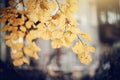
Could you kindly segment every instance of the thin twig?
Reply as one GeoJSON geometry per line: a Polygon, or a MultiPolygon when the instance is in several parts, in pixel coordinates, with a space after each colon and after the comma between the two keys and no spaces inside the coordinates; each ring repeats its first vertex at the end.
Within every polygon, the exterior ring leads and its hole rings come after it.
{"type": "Polygon", "coordinates": [[[46,23],[45,22],[44,24],[47,29],[48,27],[46,23]]]}
{"type": "Polygon", "coordinates": [[[14,7],[15,7],[21,2],[23,1],[21,0],[17,3],[16,3],[14,7]]]}
{"type": "Polygon", "coordinates": [[[23,8],[24,11],[25,9],[25,5],[23,0],[22,0],[23,8]]]}
{"type": "Polygon", "coordinates": [[[85,45],[81,39],[80,38],[78,34],[77,36],[80,42],[84,45],[85,45]]]}
{"type": "Polygon", "coordinates": [[[59,11],[62,12],[60,6],[59,2],[56,0],[55,0],[57,4],[59,9],[58,10],[56,13],[59,11]]]}

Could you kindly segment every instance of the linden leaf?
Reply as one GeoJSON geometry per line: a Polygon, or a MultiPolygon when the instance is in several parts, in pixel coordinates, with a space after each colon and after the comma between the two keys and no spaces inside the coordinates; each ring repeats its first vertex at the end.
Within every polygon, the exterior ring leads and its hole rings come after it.
{"type": "Polygon", "coordinates": [[[71,32],[72,31],[68,31],[64,33],[64,37],[69,38],[70,43],[71,42],[75,40],[76,38],[77,40],[77,35],[71,32]]]}
{"type": "Polygon", "coordinates": [[[63,43],[62,41],[58,39],[56,39],[52,40],[52,44],[51,42],[53,48],[58,48],[62,47],[63,43]]]}
{"type": "Polygon", "coordinates": [[[17,44],[12,44],[12,48],[19,51],[20,50],[24,47],[24,44],[22,43],[15,43],[17,44]]]}
{"type": "Polygon", "coordinates": [[[34,51],[29,48],[24,47],[24,53],[31,57],[35,56],[34,55],[34,51]]]}
{"type": "Polygon", "coordinates": [[[17,32],[17,33],[19,37],[20,39],[20,37],[24,37],[25,35],[26,34],[20,31],[17,32]]]}
{"type": "Polygon", "coordinates": [[[17,31],[18,28],[13,26],[9,26],[7,30],[8,31],[12,32],[17,31]]]}
{"type": "Polygon", "coordinates": [[[50,10],[51,11],[52,11],[56,10],[57,6],[55,2],[52,0],[48,3],[48,6],[50,10]]]}
{"type": "Polygon", "coordinates": [[[85,64],[89,64],[92,60],[91,56],[85,53],[80,53],[79,55],[78,53],[78,58],[79,58],[81,63],[85,64]]]}
{"type": "Polygon", "coordinates": [[[32,39],[40,38],[42,36],[38,35],[40,34],[39,30],[32,30],[28,33],[30,34],[32,39]]]}
{"type": "Polygon", "coordinates": [[[17,34],[15,33],[11,33],[10,35],[6,35],[5,34],[4,39],[8,39],[17,40],[19,38],[17,34]]]}
{"type": "Polygon", "coordinates": [[[8,30],[9,27],[10,26],[6,25],[2,27],[1,31],[4,32],[8,30]]]}
{"type": "Polygon", "coordinates": [[[51,31],[47,29],[44,31],[43,31],[41,35],[42,35],[41,38],[43,38],[45,40],[49,40],[51,37],[51,31]]]}
{"type": "Polygon", "coordinates": [[[12,47],[12,44],[11,40],[7,40],[6,43],[7,46],[12,47]]]}
{"type": "Polygon", "coordinates": [[[9,0],[9,5],[13,6],[15,3],[15,1],[13,0],[9,0]]]}
{"type": "Polygon", "coordinates": [[[39,58],[38,54],[34,51],[29,48],[24,48],[24,50],[25,54],[26,54],[31,57],[37,59],[39,58]]]}
{"type": "Polygon", "coordinates": [[[67,28],[67,30],[73,32],[71,33],[78,34],[80,32],[79,28],[75,27],[72,26],[72,27],[67,28]]]}
{"type": "Polygon", "coordinates": [[[24,32],[26,31],[26,30],[25,26],[20,26],[20,30],[24,32]]]}
{"type": "Polygon", "coordinates": [[[24,64],[22,63],[24,63],[22,58],[18,59],[15,59],[13,62],[14,67],[15,66],[20,66],[24,64]]]}
{"type": "Polygon", "coordinates": [[[11,58],[13,59],[17,59],[23,57],[23,53],[22,52],[19,52],[15,53],[11,53],[11,58]]]}
{"type": "Polygon", "coordinates": [[[11,35],[6,35],[5,34],[4,39],[10,39],[11,37],[11,35]]]}
{"type": "Polygon", "coordinates": [[[37,46],[35,42],[33,42],[29,44],[29,48],[34,51],[40,51],[41,49],[37,46]]]}
{"type": "Polygon", "coordinates": [[[35,6],[36,0],[28,0],[26,4],[27,10],[28,12],[34,10],[36,5],[35,6]]]}
{"type": "Polygon", "coordinates": [[[38,59],[39,59],[39,57],[37,53],[35,51],[33,54],[33,58],[38,59]]]}
{"type": "Polygon", "coordinates": [[[74,52],[78,54],[78,53],[82,53],[85,52],[85,45],[81,42],[77,42],[73,47],[72,49],[73,51],[74,52]]]}
{"type": "Polygon", "coordinates": [[[91,41],[92,40],[89,34],[87,33],[81,32],[80,35],[85,39],[89,41],[91,41]]]}
{"type": "Polygon", "coordinates": [[[37,22],[39,17],[38,17],[37,13],[33,12],[34,10],[33,8],[33,11],[27,15],[30,21],[37,22]]]}
{"type": "Polygon", "coordinates": [[[0,23],[2,23],[6,21],[8,19],[4,17],[2,18],[0,18],[0,23]]]}
{"type": "Polygon", "coordinates": [[[23,62],[28,64],[29,65],[30,64],[29,60],[25,57],[21,58],[23,59],[23,62]]]}
{"type": "Polygon", "coordinates": [[[61,30],[54,30],[52,33],[52,39],[59,39],[63,37],[63,31],[61,30]]]}
{"type": "Polygon", "coordinates": [[[32,27],[33,23],[32,21],[27,21],[25,25],[27,27],[25,28],[29,28],[28,29],[32,27]]]}
{"type": "Polygon", "coordinates": [[[71,43],[70,39],[68,37],[64,37],[60,40],[62,40],[64,46],[68,48],[69,46],[70,48],[71,43]]]}
{"type": "Polygon", "coordinates": [[[87,51],[91,52],[95,52],[95,48],[91,46],[87,46],[87,51]]]}
{"type": "Polygon", "coordinates": [[[46,30],[46,26],[42,23],[39,24],[35,27],[37,27],[39,31],[43,31],[46,30]]]}
{"type": "Polygon", "coordinates": [[[45,0],[41,0],[40,5],[41,9],[44,9],[48,10],[48,8],[47,1],[45,0]]]}

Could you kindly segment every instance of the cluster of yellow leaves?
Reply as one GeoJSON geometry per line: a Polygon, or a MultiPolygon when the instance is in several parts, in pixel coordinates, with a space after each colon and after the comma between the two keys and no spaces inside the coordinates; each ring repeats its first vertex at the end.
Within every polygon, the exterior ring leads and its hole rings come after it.
{"type": "MultiPolygon", "coordinates": [[[[19,66],[25,63],[29,64],[29,61],[26,56],[28,56],[37,59],[39,58],[37,52],[41,50],[34,41],[38,38],[41,38],[45,40],[51,40],[51,44],[53,48],[60,48],[63,46],[70,48],[69,47],[71,46],[72,42],[78,39],[78,35],[81,35],[81,37],[89,41],[91,41],[91,40],[90,36],[86,33],[82,32],[81,33],[78,27],[77,28],[77,23],[74,17],[75,12],[78,10],[77,1],[78,0],[67,0],[63,3],[62,4],[61,0],[28,0],[25,4],[24,0],[19,0],[19,3],[17,3],[13,0],[9,0],[10,6],[11,7],[0,9],[1,12],[0,13],[2,16],[0,19],[0,23],[5,22],[7,22],[6,23],[1,30],[3,32],[7,32],[7,33],[4,37],[6,40],[6,45],[8,45],[11,49],[12,50],[11,55],[12,60],[13,58],[13,63],[15,66],[19,66]],[[12,5],[16,5],[18,4],[22,4],[24,8],[23,10],[19,10],[14,6],[12,5]]],[[[87,64],[92,60],[90,56],[89,57],[88,52],[94,52],[94,48],[90,46],[88,46],[84,43],[82,42],[76,42],[75,46],[72,47],[73,51],[77,54],[79,59],[80,59],[81,63],[87,64]]]]}
{"type": "Polygon", "coordinates": [[[91,46],[89,46],[79,41],[79,42],[76,43],[72,49],[78,56],[79,60],[80,58],[81,63],[88,64],[90,63],[92,59],[89,54],[90,53],[95,52],[95,48],[91,46]]]}

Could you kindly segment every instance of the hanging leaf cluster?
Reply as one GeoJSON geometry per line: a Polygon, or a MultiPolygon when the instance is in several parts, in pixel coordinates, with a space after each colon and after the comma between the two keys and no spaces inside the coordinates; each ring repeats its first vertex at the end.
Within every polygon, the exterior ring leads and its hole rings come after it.
{"type": "Polygon", "coordinates": [[[37,52],[41,50],[39,46],[35,43],[35,39],[40,38],[44,40],[51,40],[51,46],[54,48],[60,48],[63,46],[68,47],[66,48],[72,47],[72,50],[77,54],[79,59],[80,59],[81,63],[87,64],[91,62],[92,60],[91,55],[90,57],[89,52],[93,52],[95,51],[94,47],[90,46],[89,46],[82,41],[81,40],[80,38],[82,38],[88,41],[91,41],[91,37],[87,33],[81,32],[77,26],[77,23],[74,16],[75,13],[78,9],[77,0],[63,0],[65,1],[57,0],[29,0],[26,2],[23,0],[16,1],[14,0],[9,0],[9,7],[0,9],[0,23],[6,22],[5,23],[1,30],[3,32],[7,32],[7,33],[4,37],[6,41],[6,45],[10,47],[11,49],[11,57],[15,66],[20,66],[24,64],[25,63],[29,64],[29,60],[27,58],[28,56],[33,58],[38,59],[39,57],[37,53],[37,52]],[[17,7],[18,5],[22,6],[22,9],[18,9],[17,7]],[[72,44],[75,40],[77,42],[72,46],[72,44]]]}

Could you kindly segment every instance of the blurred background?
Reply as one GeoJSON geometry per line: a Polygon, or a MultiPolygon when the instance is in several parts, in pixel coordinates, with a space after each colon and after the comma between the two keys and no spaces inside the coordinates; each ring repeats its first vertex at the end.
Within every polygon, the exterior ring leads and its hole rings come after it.
{"type": "MultiPolygon", "coordinates": [[[[44,41],[40,39],[36,39],[36,43],[40,45],[42,49],[43,50],[37,54],[41,55],[39,60],[35,60],[31,58],[29,59],[30,61],[30,65],[24,65],[20,67],[14,67],[12,64],[10,56],[10,50],[6,45],[5,47],[3,36],[4,34],[0,32],[0,80],[120,80],[120,0],[79,0],[79,11],[76,15],[76,19],[79,24],[78,26],[81,30],[90,34],[93,40],[89,44],[95,47],[97,51],[93,54],[91,54],[93,60],[89,65],[85,65],[81,64],[79,60],[76,55],[76,54],[73,53],[71,49],[63,48],[65,47],[58,49],[54,50],[51,48],[50,41],[44,41]]],[[[8,4],[7,0],[0,0],[0,8],[6,7],[8,4]]],[[[3,24],[0,24],[1,28],[3,24]]]]}

